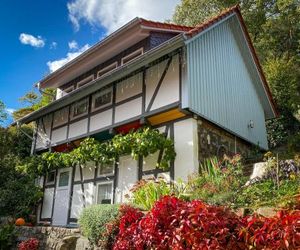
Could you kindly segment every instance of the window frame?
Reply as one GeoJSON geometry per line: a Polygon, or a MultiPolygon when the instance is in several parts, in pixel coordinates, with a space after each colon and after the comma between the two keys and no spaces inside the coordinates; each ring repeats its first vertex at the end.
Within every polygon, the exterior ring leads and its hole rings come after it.
{"type": "Polygon", "coordinates": [[[102,186],[109,184],[111,184],[111,203],[109,204],[113,204],[114,200],[114,182],[115,181],[112,180],[108,181],[99,182],[95,185],[97,186],[96,189],[96,193],[95,198],[96,196],[95,204],[106,204],[104,203],[98,203],[98,200],[99,186],[103,185],[102,186]]]}
{"type": "Polygon", "coordinates": [[[73,120],[79,118],[88,114],[89,108],[89,98],[87,97],[83,99],[72,104],[71,109],[70,120],[73,120]],[[83,113],[82,114],[74,115],[75,113],[75,107],[76,105],[80,105],[82,103],[86,103],[87,107],[86,106],[86,111],[83,113]]]}
{"type": "Polygon", "coordinates": [[[85,85],[94,80],[94,74],[91,75],[85,78],[78,82],[77,81],[76,87],[77,89],[80,88],[85,85]]]}
{"type": "Polygon", "coordinates": [[[133,60],[137,57],[144,54],[144,48],[142,47],[125,56],[121,59],[121,65],[125,64],[133,60]],[[128,59],[129,57],[129,61],[128,59]]]}
{"type": "Polygon", "coordinates": [[[92,105],[91,110],[92,112],[112,105],[113,101],[113,88],[111,85],[111,87],[101,90],[97,92],[92,95],[92,105]],[[110,102],[102,105],[98,107],[95,107],[95,104],[96,100],[99,96],[107,94],[107,93],[111,93],[111,98],[110,102]]]}
{"type": "Polygon", "coordinates": [[[56,171],[54,170],[49,172],[48,172],[46,176],[45,186],[46,185],[51,185],[55,183],[56,175],[56,171]],[[52,181],[48,181],[49,174],[53,174],[54,176],[54,180],[52,181]]]}
{"type": "Polygon", "coordinates": [[[56,110],[53,114],[53,128],[59,127],[68,123],[69,107],[70,106],[67,106],[62,108],[58,110],[56,110]],[[60,121],[60,119],[58,122],[56,121],[55,120],[58,113],[58,117],[61,117],[64,113],[65,112],[66,112],[66,116],[64,121],[60,121]]]}
{"type": "Polygon", "coordinates": [[[111,71],[117,68],[118,67],[118,63],[116,60],[115,62],[101,69],[97,72],[97,78],[99,78],[105,75],[111,71]]]}

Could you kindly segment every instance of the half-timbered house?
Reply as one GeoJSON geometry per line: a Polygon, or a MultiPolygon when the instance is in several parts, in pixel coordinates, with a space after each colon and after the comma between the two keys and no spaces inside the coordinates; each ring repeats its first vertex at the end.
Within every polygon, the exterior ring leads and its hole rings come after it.
{"type": "Polygon", "coordinates": [[[109,140],[114,134],[147,124],[158,129],[174,140],[176,159],[167,170],[155,169],[159,152],[145,159],[135,160],[125,155],[120,157],[118,164],[106,165],[88,168],[75,167],[51,172],[43,179],[44,198],[39,213],[39,221],[49,221],[54,225],[65,226],[75,223],[83,207],[97,203],[118,203],[124,201],[124,196],[135,182],[142,178],[162,176],[168,180],[185,179],[190,174],[198,171],[199,161],[212,155],[221,155],[225,153],[241,153],[246,154],[251,146],[258,146],[263,149],[267,149],[267,142],[265,120],[277,116],[270,92],[238,7],[232,7],[216,17],[195,27],[191,27],[155,22],[139,18],[134,19],[62,67],[42,79],[39,83],[40,89],[51,88],[58,89],[55,101],[21,119],[20,124],[35,122],[36,128],[32,149],[35,154],[51,149],[60,152],[71,147],[76,147],[85,137],[93,137],[100,141],[109,140]]]}

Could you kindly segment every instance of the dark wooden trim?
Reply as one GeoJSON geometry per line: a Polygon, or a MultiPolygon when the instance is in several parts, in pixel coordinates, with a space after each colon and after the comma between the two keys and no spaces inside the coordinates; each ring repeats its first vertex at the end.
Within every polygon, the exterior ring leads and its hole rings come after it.
{"type": "MultiPolygon", "coordinates": [[[[174,166],[175,161],[174,160],[170,162],[170,177],[171,181],[173,181],[175,176],[175,170],[174,166]]],[[[170,124],[170,139],[174,142],[174,146],[175,148],[175,144],[174,129],[174,122],[170,124]]]]}
{"type": "MultiPolygon", "coordinates": [[[[82,194],[83,204],[84,209],[86,206],[85,193],[84,184],[83,175],[82,168],[81,166],[77,166],[79,167],[80,174],[81,184],[80,182],[81,186],[82,194]]],[[[75,185],[75,182],[74,183],[75,185]]]]}
{"type": "Polygon", "coordinates": [[[146,104],[146,70],[147,69],[143,68],[142,75],[142,114],[146,113],[145,112],[146,106],[145,108],[146,104]]]}
{"type": "Polygon", "coordinates": [[[110,181],[114,179],[114,175],[106,175],[108,176],[103,176],[89,179],[81,181],[74,181],[74,185],[83,184],[92,183],[102,181],[110,181]]]}
{"type": "Polygon", "coordinates": [[[114,83],[113,86],[113,96],[112,105],[113,105],[112,109],[113,107],[112,112],[112,125],[114,125],[115,121],[115,115],[116,109],[115,111],[116,107],[115,105],[116,103],[116,84],[118,83],[114,83]]]}
{"type": "Polygon", "coordinates": [[[53,128],[54,118],[54,111],[51,116],[53,118],[51,118],[50,133],[49,137],[50,141],[49,151],[51,151],[52,137],[53,128]]]}
{"type": "MultiPolygon", "coordinates": [[[[90,95],[89,97],[88,116],[87,132],[89,133],[90,131],[90,123],[91,117],[92,103],[92,97],[94,96],[90,95]]],[[[67,138],[69,138],[68,136],[67,138]]]]}
{"type": "Polygon", "coordinates": [[[67,127],[67,138],[69,138],[70,123],[71,110],[71,106],[68,106],[68,112],[67,127]]]}
{"type": "Polygon", "coordinates": [[[55,184],[45,184],[45,188],[54,188],[55,186],[55,184]]]}
{"type": "Polygon", "coordinates": [[[45,135],[46,133],[46,128],[44,122],[44,117],[40,118],[42,119],[38,119],[42,121],[42,124],[45,135]]]}
{"type": "Polygon", "coordinates": [[[167,72],[169,68],[171,62],[173,58],[171,56],[168,60],[164,70],[162,74],[156,87],[153,95],[150,100],[149,104],[146,110],[148,112],[150,111],[156,97],[161,86],[167,72]]]}
{"type": "Polygon", "coordinates": [[[53,218],[55,203],[56,193],[57,183],[58,173],[58,169],[56,169],[55,172],[55,177],[56,175],[54,186],[55,184],[54,188],[53,199],[51,213],[51,223],[53,219],[53,218]]]}
{"type": "Polygon", "coordinates": [[[121,101],[118,102],[114,105],[117,107],[121,105],[131,101],[139,98],[143,96],[142,95],[144,94],[141,93],[137,94],[121,101]]]}
{"type": "Polygon", "coordinates": [[[114,166],[114,172],[113,187],[113,194],[112,192],[113,197],[112,200],[114,205],[116,201],[116,190],[118,186],[119,178],[119,159],[118,157],[115,161],[114,166]]]}
{"type": "Polygon", "coordinates": [[[76,218],[70,218],[69,221],[69,223],[73,223],[71,222],[76,223],[77,223],[78,219],[76,218]]]}
{"type": "Polygon", "coordinates": [[[76,166],[73,166],[72,169],[71,186],[70,184],[69,198],[68,211],[67,224],[71,223],[70,222],[71,214],[72,204],[73,196],[74,186],[74,182],[75,176],[76,166]]]}
{"type": "Polygon", "coordinates": [[[143,175],[143,157],[141,156],[139,156],[138,161],[138,180],[141,180],[143,175]]]}

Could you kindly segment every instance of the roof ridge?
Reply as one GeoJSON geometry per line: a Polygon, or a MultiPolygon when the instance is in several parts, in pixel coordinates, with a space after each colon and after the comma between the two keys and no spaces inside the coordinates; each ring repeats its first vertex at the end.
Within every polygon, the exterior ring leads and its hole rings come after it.
{"type": "Polygon", "coordinates": [[[221,11],[218,15],[214,16],[211,18],[195,26],[194,28],[187,32],[186,33],[187,36],[192,37],[208,27],[215,23],[234,12],[240,12],[240,9],[239,4],[233,6],[221,11]]]}

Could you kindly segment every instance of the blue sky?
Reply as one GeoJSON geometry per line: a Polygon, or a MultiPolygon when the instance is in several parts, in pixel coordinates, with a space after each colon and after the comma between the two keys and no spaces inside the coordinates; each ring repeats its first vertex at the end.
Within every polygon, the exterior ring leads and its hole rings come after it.
{"type": "Polygon", "coordinates": [[[179,0],[147,0],[143,1],[137,0],[51,0],[27,0],[23,1],[17,0],[2,0],[0,10],[0,94],[0,98],[9,110],[18,109],[23,105],[17,100],[27,92],[33,89],[33,85],[41,79],[47,74],[61,66],[101,39],[133,18],[137,16],[160,21],[170,18],[179,0]]]}

